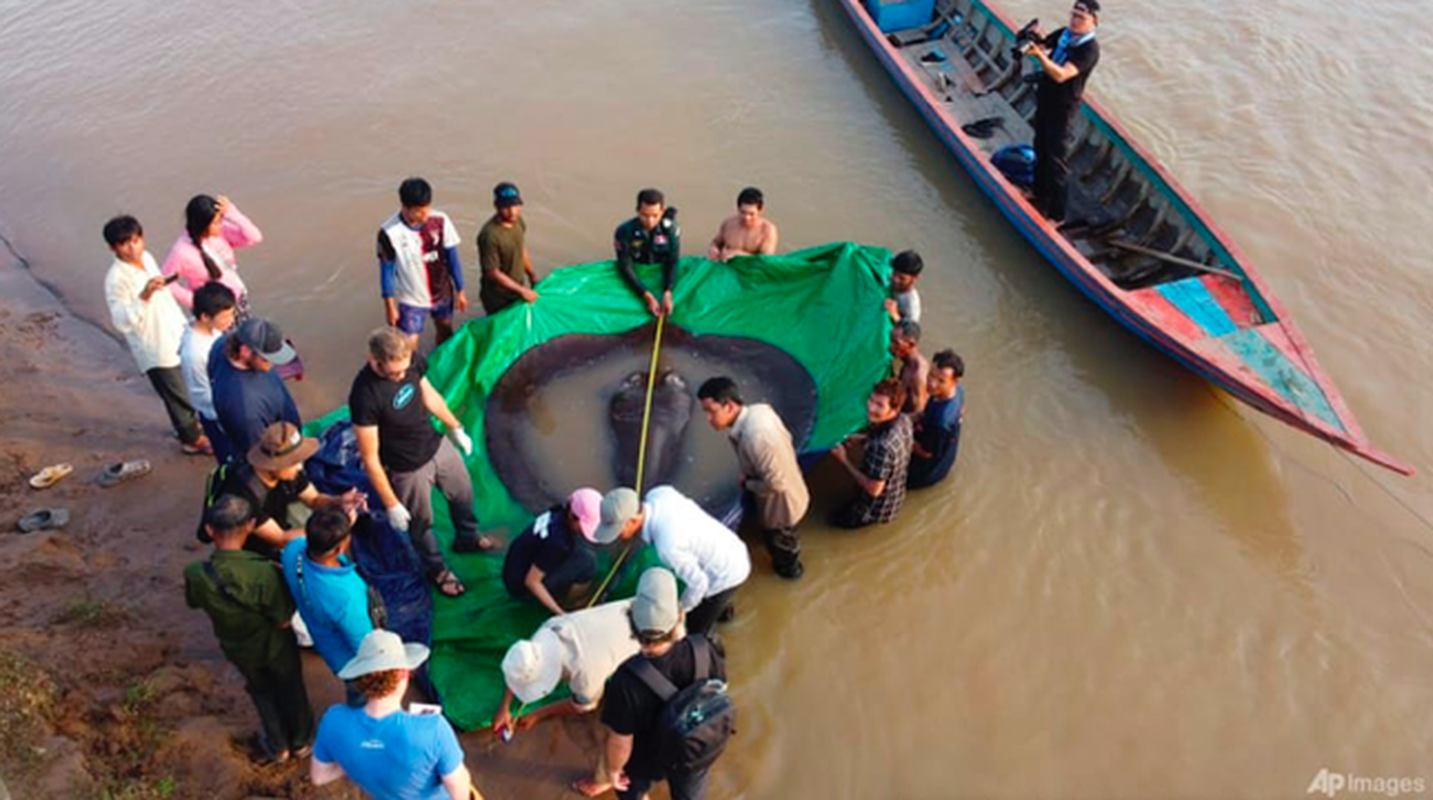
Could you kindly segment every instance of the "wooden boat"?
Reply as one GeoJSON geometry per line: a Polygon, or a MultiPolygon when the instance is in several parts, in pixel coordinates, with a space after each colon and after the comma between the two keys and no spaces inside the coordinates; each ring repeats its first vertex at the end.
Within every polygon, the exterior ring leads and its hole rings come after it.
{"type": "Polygon", "coordinates": [[[887,29],[883,30],[862,0],[839,0],[863,38],[909,100],[1001,213],[1065,276],[1122,324],[1188,368],[1255,408],[1381,466],[1411,476],[1413,469],[1373,447],[1292,319],[1250,262],[1171,176],[1088,93],[1072,128],[1069,153],[1070,189],[1066,225],[1053,226],[991,162],[991,155],[1005,146],[1032,142],[1036,87],[1018,79],[997,92],[978,97],[976,92],[996,83],[1014,63],[1015,26],[992,4],[978,0],[935,0],[933,11],[895,0],[868,0],[887,29]],[[969,136],[961,126],[994,117],[1001,120],[987,139],[969,136]]]}

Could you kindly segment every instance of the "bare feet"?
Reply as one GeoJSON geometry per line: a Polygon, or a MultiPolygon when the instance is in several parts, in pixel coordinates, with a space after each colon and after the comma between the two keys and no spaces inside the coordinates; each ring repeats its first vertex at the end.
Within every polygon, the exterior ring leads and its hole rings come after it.
{"type": "Polygon", "coordinates": [[[575,791],[589,798],[600,796],[613,788],[611,782],[597,782],[590,778],[581,778],[574,782],[570,787],[575,791]]]}

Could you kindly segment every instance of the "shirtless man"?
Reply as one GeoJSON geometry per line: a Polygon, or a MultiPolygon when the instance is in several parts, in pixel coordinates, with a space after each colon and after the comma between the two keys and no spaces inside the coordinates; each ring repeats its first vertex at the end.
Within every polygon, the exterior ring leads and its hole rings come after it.
{"type": "Polygon", "coordinates": [[[928,401],[928,379],[930,368],[930,361],[918,351],[918,344],[922,333],[918,323],[905,320],[894,324],[890,336],[890,352],[900,366],[895,367],[894,377],[898,378],[905,391],[903,413],[914,415],[918,418],[923,412],[928,401]]]}
{"type": "Polygon", "coordinates": [[[740,192],[737,198],[738,213],[723,221],[707,252],[708,260],[724,262],[737,255],[771,255],[775,253],[778,241],[777,226],[763,216],[764,208],[764,197],[761,191],[754,187],[747,187],[740,192]]]}

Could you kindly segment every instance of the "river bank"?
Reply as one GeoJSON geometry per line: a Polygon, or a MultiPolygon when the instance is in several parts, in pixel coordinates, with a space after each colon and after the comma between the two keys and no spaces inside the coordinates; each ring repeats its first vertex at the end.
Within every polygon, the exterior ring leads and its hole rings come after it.
{"type": "MultiPolygon", "coordinates": [[[[0,776],[13,797],[207,798],[360,796],[349,786],[318,791],[308,783],[306,762],[261,770],[250,763],[247,741],[258,723],[238,675],[223,659],[205,617],[183,605],[182,569],[205,554],[191,535],[209,460],[180,455],[159,403],[123,345],[99,328],[75,316],[15,258],[0,256],[0,411],[4,434],[0,444],[0,654],[0,776]],[[139,458],[150,460],[154,472],[138,480],[105,490],[91,480],[104,464],[139,458]],[[73,517],[65,529],[23,535],[15,529],[19,517],[41,507],[66,507],[73,517]],[[49,463],[73,463],[75,473],[45,492],[29,488],[27,478],[49,463]]],[[[477,783],[488,798],[563,796],[567,783],[584,773],[585,752],[596,745],[600,731],[590,719],[545,725],[498,752],[490,735],[471,733],[462,738],[477,783]]],[[[341,698],[341,687],[316,657],[304,654],[311,701],[318,713],[341,698]]]]}

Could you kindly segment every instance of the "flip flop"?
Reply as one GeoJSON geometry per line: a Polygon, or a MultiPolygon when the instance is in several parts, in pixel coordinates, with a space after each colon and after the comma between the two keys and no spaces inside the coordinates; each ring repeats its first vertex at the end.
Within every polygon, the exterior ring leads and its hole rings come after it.
{"type": "Polygon", "coordinates": [[[962,131],[973,138],[980,139],[987,139],[993,136],[995,129],[1004,127],[1004,120],[1000,117],[986,117],[962,126],[962,131]]]}
{"type": "Polygon", "coordinates": [[[70,516],[67,509],[61,508],[46,508],[32,512],[19,520],[18,527],[22,533],[30,533],[42,530],[63,528],[68,522],[70,516]]]}
{"type": "Polygon", "coordinates": [[[211,443],[208,438],[202,437],[193,444],[185,444],[181,443],[181,449],[184,454],[190,456],[209,455],[213,455],[214,451],[211,443]]]}
{"type": "Polygon", "coordinates": [[[472,539],[462,538],[455,539],[452,546],[453,551],[461,553],[492,552],[501,548],[501,543],[494,537],[487,535],[481,535],[472,539]]]}
{"type": "Polygon", "coordinates": [[[36,490],[42,490],[53,486],[73,472],[73,466],[68,463],[61,463],[46,467],[29,479],[29,485],[36,490]]]}
{"type": "Polygon", "coordinates": [[[97,478],[98,483],[105,489],[116,485],[148,474],[151,470],[151,466],[149,462],[143,459],[112,464],[105,466],[97,478]]]}
{"type": "Polygon", "coordinates": [[[455,598],[465,594],[466,588],[451,570],[445,569],[435,577],[434,582],[440,593],[449,598],[455,598]]]}

